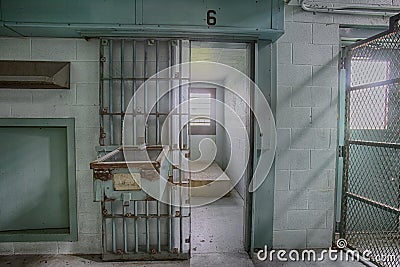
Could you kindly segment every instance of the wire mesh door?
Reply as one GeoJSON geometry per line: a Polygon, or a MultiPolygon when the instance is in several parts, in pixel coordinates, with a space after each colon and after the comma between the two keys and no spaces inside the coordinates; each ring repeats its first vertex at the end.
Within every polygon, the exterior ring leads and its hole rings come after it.
{"type": "Polygon", "coordinates": [[[378,35],[357,43],[349,47],[346,59],[347,84],[346,89],[346,126],[344,156],[344,171],[342,204],[341,237],[345,239],[349,247],[365,253],[367,250],[371,260],[381,266],[399,266],[400,258],[400,226],[399,222],[400,210],[400,50],[399,15],[391,18],[389,30],[378,35]]]}
{"type": "MultiPolygon", "coordinates": [[[[163,170],[171,183],[181,185],[187,183],[189,174],[179,171],[176,167],[188,148],[189,139],[187,126],[180,131],[175,130],[184,119],[186,110],[178,109],[171,116],[171,111],[188,99],[188,86],[184,84],[190,79],[188,70],[183,69],[179,64],[190,61],[190,42],[185,40],[167,40],[116,38],[102,38],[100,49],[100,135],[98,151],[100,157],[122,145],[143,146],[160,146],[162,137],[161,130],[166,120],[169,128],[167,139],[172,161],[167,167],[161,166],[161,173],[163,170]],[[123,128],[124,122],[129,121],[132,128],[127,133],[123,128]],[[160,72],[168,67],[169,71],[160,72]]],[[[190,207],[183,205],[189,203],[189,190],[176,190],[173,185],[164,191],[166,198],[170,198],[170,202],[183,204],[179,205],[169,205],[150,196],[143,190],[127,190],[117,191],[114,180],[100,179],[95,179],[95,200],[102,202],[102,210],[103,260],[186,259],[190,257],[190,207]]],[[[112,175],[124,173],[125,170],[114,168],[105,171],[112,175]]],[[[155,179],[146,177],[146,172],[141,172],[141,179],[155,179]]]]}

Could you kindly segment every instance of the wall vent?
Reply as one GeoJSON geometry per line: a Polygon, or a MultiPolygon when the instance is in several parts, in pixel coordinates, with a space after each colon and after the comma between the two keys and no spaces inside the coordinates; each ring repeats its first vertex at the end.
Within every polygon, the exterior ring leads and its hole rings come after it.
{"type": "Polygon", "coordinates": [[[37,61],[0,61],[0,88],[23,89],[70,89],[70,62],[59,62],[37,61]]]}

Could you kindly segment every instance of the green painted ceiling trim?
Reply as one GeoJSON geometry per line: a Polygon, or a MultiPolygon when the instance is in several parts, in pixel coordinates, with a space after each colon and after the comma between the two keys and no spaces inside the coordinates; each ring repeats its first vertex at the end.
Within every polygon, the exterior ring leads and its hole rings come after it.
{"type": "Polygon", "coordinates": [[[250,39],[275,40],[283,34],[284,12],[284,3],[280,0],[271,0],[247,1],[233,0],[228,2],[213,0],[202,1],[192,0],[173,0],[169,1],[161,0],[106,0],[102,1],[84,0],[40,0],[36,1],[24,0],[0,0],[1,19],[4,27],[0,27],[0,36],[6,36],[18,34],[23,36],[52,37],[68,37],[137,36],[171,36],[184,38],[192,35],[201,36],[215,36],[219,35],[235,37],[245,37],[250,39]],[[208,25],[207,13],[211,10],[215,11],[216,25],[208,25]]]}

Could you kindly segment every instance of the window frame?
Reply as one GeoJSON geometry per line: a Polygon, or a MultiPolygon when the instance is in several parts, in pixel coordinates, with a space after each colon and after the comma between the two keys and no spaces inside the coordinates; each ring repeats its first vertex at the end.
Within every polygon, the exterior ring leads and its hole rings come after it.
{"type": "MultiPolygon", "coordinates": [[[[210,125],[204,126],[195,125],[191,125],[191,119],[190,117],[189,128],[189,135],[216,135],[216,108],[215,101],[211,101],[210,114],[211,118],[210,121],[210,125]]],[[[205,94],[210,94],[210,98],[216,100],[216,88],[197,88],[199,87],[191,88],[193,87],[189,88],[189,99],[192,99],[191,96],[192,93],[205,94]]],[[[190,110],[190,103],[189,105],[189,112],[190,110]]]]}

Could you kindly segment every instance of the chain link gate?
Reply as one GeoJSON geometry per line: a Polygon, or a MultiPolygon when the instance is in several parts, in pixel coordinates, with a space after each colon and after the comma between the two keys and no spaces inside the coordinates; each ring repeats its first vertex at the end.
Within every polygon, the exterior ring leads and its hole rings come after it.
{"type": "Polygon", "coordinates": [[[378,35],[354,44],[348,48],[345,61],[346,73],[345,142],[341,153],[344,159],[342,202],[342,216],[340,228],[341,237],[346,240],[349,248],[354,249],[360,252],[370,251],[370,259],[376,264],[382,266],[399,266],[400,258],[400,50],[399,15],[391,18],[389,30],[378,35]]]}

